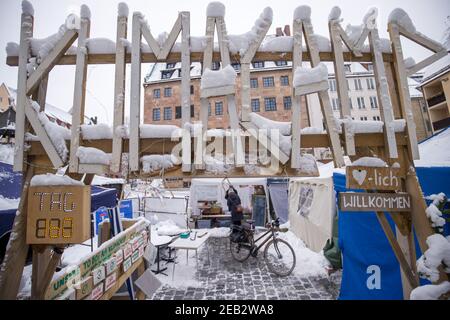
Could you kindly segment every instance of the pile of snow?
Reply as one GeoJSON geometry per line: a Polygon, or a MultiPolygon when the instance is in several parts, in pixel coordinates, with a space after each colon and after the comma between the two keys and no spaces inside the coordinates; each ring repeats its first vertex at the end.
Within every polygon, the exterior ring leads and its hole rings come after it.
{"type": "Polygon", "coordinates": [[[51,141],[63,162],[66,162],[68,155],[68,149],[66,144],[66,140],[71,140],[71,134],[70,130],[64,127],[60,126],[56,123],[50,121],[45,113],[46,112],[40,112],[40,107],[38,103],[32,100],[32,104],[33,109],[37,112],[39,120],[44,127],[51,141]]]}
{"type": "Polygon", "coordinates": [[[124,2],[120,2],[118,6],[118,16],[121,17],[128,17],[129,13],[129,10],[128,5],[124,2]]]}
{"type": "Polygon", "coordinates": [[[210,2],[207,7],[207,12],[206,12],[208,17],[224,17],[225,15],[225,6],[220,2],[216,1],[214,2],[210,2]]]}
{"type": "MultiPolygon", "coordinates": [[[[30,40],[31,55],[37,57],[36,61],[39,65],[43,59],[50,53],[68,30],[66,24],[62,24],[59,28],[58,32],[48,37],[42,39],[32,38],[30,40]]],[[[67,52],[73,54],[76,52],[76,48],[72,46],[67,52]]]]}
{"type": "Polygon", "coordinates": [[[20,201],[20,198],[14,199],[6,198],[1,195],[0,196],[0,211],[2,210],[17,209],[20,201]]]}
{"type": "Polygon", "coordinates": [[[294,12],[294,20],[306,21],[310,21],[311,17],[311,9],[309,6],[303,5],[298,7],[297,7],[294,12]]]}
{"type": "Polygon", "coordinates": [[[432,203],[427,207],[426,212],[427,217],[431,220],[432,224],[432,227],[437,228],[442,229],[446,222],[446,220],[442,217],[442,213],[434,203],[432,203]]]}
{"type": "Polygon", "coordinates": [[[169,219],[157,223],[155,226],[156,231],[159,236],[173,236],[178,235],[186,230],[184,229],[183,229],[178,226],[177,226],[175,222],[169,219]]]}
{"type": "Polygon", "coordinates": [[[84,185],[83,182],[76,180],[73,179],[68,176],[64,176],[47,173],[48,174],[37,175],[33,176],[33,177],[30,182],[30,186],[51,186],[72,185],[84,185]]]}
{"type": "Polygon", "coordinates": [[[271,37],[267,36],[263,41],[260,46],[259,51],[266,52],[291,52],[293,49],[293,37],[291,36],[285,36],[271,37]]]}
{"type": "Polygon", "coordinates": [[[293,86],[295,87],[299,87],[303,85],[308,85],[321,82],[323,81],[327,81],[328,77],[328,69],[324,63],[319,63],[316,67],[312,68],[305,68],[300,66],[296,68],[294,75],[293,86]]]}
{"type": "Polygon", "coordinates": [[[355,25],[347,24],[345,31],[350,41],[354,44],[356,44],[360,37],[362,33],[363,29],[363,25],[355,25]]]}
{"type": "Polygon", "coordinates": [[[358,159],[351,164],[351,166],[357,166],[376,167],[386,167],[388,166],[386,162],[381,159],[374,157],[363,157],[358,159]]]}
{"type": "Polygon", "coordinates": [[[327,132],[322,129],[323,128],[313,127],[306,127],[301,129],[301,134],[303,135],[318,134],[322,134],[327,132]]]}
{"type": "Polygon", "coordinates": [[[23,0],[22,3],[22,13],[26,15],[29,15],[34,16],[34,9],[32,4],[27,0],[23,0]]]}
{"type": "Polygon", "coordinates": [[[141,159],[142,164],[143,168],[142,167],[143,172],[147,173],[151,173],[171,168],[177,163],[177,161],[173,155],[169,154],[164,154],[166,155],[151,155],[143,156],[141,159]]]}
{"type": "Polygon", "coordinates": [[[415,165],[419,167],[450,167],[450,129],[448,128],[433,136],[419,144],[420,160],[415,160],[415,165]]]}
{"type": "Polygon", "coordinates": [[[214,228],[208,229],[209,236],[212,238],[224,238],[229,236],[231,232],[231,229],[226,227],[221,227],[217,228],[218,227],[214,228]]]}
{"type": "Polygon", "coordinates": [[[436,285],[426,285],[415,288],[411,293],[410,298],[412,300],[437,300],[444,294],[450,292],[450,283],[449,281],[445,281],[440,284],[436,285]]]}
{"type": "Polygon", "coordinates": [[[176,126],[172,125],[163,125],[145,124],[141,124],[140,127],[140,137],[143,138],[170,138],[177,134],[179,132],[180,128],[176,126]]]}
{"type": "Polygon", "coordinates": [[[228,64],[228,66],[222,69],[218,70],[211,70],[208,68],[206,68],[201,78],[201,90],[212,88],[224,87],[229,86],[234,86],[236,78],[236,72],[232,66],[228,64]]]}
{"type": "Polygon", "coordinates": [[[404,62],[405,66],[407,69],[413,67],[416,63],[414,59],[415,58],[409,57],[405,59],[404,62]]]}
{"type": "Polygon", "coordinates": [[[271,120],[258,114],[258,113],[253,112],[251,113],[250,114],[250,120],[254,125],[260,129],[264,129],[269,130],[271,129],[278,130],[281,135],[287,136],[291,135],[291,129],[292,125],[291,122],[283,122],[271,120]]]}
{"type": "Polygon", "coordinates": [[[331,21],[340,21],[341,11],[340,7],[336,6],[334,6],[331,11],[328,17],[328,20],[331,21]]]}
{"type": "MultiPolygon", "coordinates": [[[[354,120],[350,117],[346,117],[345,119],[336,119],[337,124],[340,133],[342,130],[341,125],[345,123],[348,133],[354,134],[361,133],[383,133],[384,127],[384,122],[380,121],[374,121],[370,120],[366,121],[360,120],[354,120]]],[[[406,125],[405,119],[395,119],[392,124],[394,132],[404,132],[406,125]]]]}
{"type": "Polygon", "coordinates": [[[331,43],[329,39],[325,36],[317,34],[310,35],[313,42],[314,40],[317,45],[317,49],[321,52],[331,52],[331,43]]]}
{"type": "Polygon", "coordinates": [[[77,150],[76,155],[79,159],[80,164],[95,164],[110,165],[111,159],[111,155],[106,153],[103,151],[99,149],[90,147],[84,147],[80,146],[77,150]]]}
{"type": "Polygon", "coordinates": [[[90,38],[86,40],[86,46],[88,50],[89,54],[101,54],[112,53],[116,52],[116,43],[112,40],[105,38],[90,38]]]}
{"type": "Polygon", "coordinates": [[[402,9],[400,8],[395,8],[390,14],[388,18],[388,22],[391,23],[395,23],[402,27],[406,30],[411,33],[415,33],[416,29],[411,19],[407,13],[402,9]]]}
{"type": "Polygon", "coordinates": [[[264,32],[265,28],[271,25],[273,18],[273,12],[270,7],[266,7],[255,22],[254,25],[250,31],[244,34],[240,35],[230,35],[228,36],[230,43],[229,48],[231,53],[238,53],[242,56],[246,53],[250,45],[257,42],[258,35],[264,32]]]}
{"type": "Polygon", "coordinates": [[[14,162],[14,146],[10,144],[0,144],[0,162],[6,163],[12,165],[14,162]]]}
{"type": "Polygon", "coordinates": [[[426,242],[428,246],[428,250],[417,260],[417,269],[421,277],[427,279],[432,282],[438,281],[439,277],[439,272],[438,268],[442,265],[444,266],[444,272],[450,273],[450,238],[448,239],[440,234],[433,234],[427,238],[426,242]]]}
{"type": "Polygon", "coordinates": [[[10,56],[18,56],[19,54],[19,49],[20,47],[18,43],[12,42],[8,42],[6,48],[5,47],[8,58],[10,56]]]}
{"type": "Polygon", "coordinates": [[[87,5],[83,4],[80,8],[80,18],[85,19],[91,20],[91,13],[90,9],[87,5]]]}
{"type": "Polygon", "coordinates": [[[81,131],[83,139],[88,140],[110,139],[112,139],[112,128],[106,124],[98,124],[96,125],[81,125],[81,131]]]}

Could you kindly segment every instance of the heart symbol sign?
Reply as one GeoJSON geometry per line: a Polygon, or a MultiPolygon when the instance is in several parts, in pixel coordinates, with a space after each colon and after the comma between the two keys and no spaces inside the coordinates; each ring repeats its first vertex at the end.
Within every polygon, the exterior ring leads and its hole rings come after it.
{"type": "Polygon", "coordinates": [[[359,185],[362,185],[366,177],[367,173],[367,171],[365,170],[353,170],[352,172],[353,178],[357,181],[359,185]]]}

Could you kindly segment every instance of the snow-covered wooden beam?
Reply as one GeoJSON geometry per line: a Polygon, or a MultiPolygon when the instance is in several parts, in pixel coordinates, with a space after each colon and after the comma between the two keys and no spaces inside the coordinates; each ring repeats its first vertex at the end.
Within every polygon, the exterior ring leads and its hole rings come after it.
{"type": "MultiPolygon", "coordinates": [[[[301,96],[293,94],[292,117],[292,138],[291,161],[291,167],[297,169],[301,168],[301,126],[301,96]]],[[[293,53],[292,74],[294,74],[296,69],[297,68],[302,66],[302,22],[294,17],[293,26],[293,53]]],[[[294,87],[292,87],[293,93],[294,91],[294,87]]]]}
{"type": "Polygon", "coordinates": [[[78,37],[78,32],[72,29],[68,29],[50,52],[42,61],[37,68],[29,77],[27,83],[27,95],[30,95],[34,89],[38,86],[41,79],[46,76],[57,63],[60,58],[64,55],[78,37]]]}
{"type": "Polygon", "coordinates": [[[87,70],[87,51],[86,42],[90,35],[90,27],[91,23],[90,19],[89,8],[85,5],[82,10],[85,14],[80,18],[80,28],[78,32],[77,62],[75,72],[74,96],[73,98],[72,115],[71,138],[69,160],[69,172],[76,173],[78,172],[79,159],[76,155],[79,145],[80,147],[81,133],[81,126],[84,122],[86,88],[87,70]]]}
{"type": "MultiPolygon", "coordinates": [[[[178,17],[171,31],[168,36],[167,40],[166,40],[161,48],[159,53],[156,57],[161,60],[166,59],[177,39],[181,31],[182,27],[182,19],[181,17],[183,13],[181,13],[183,12],[179,13],[178,17]]],[[[185,15],[187,13],[185,12],[184,12],[185,15]]]]}
{"type": "Polygon", "coordinates": [[[384,123],[384,132],[388,153],[390,159],[398,159],[398,153],[396,139],[394,129],[394,116],[392,104],[390,96],[385,67],[381,56],[380,39],[375,20],[370,21],[364,21],[365,24],[371,23],[375,26],[369,31],[369,40],[370,48],[374,58],[373,63],[377,94],[378,99],[380,106],[380,112],[381,118],[384,123]]]}
{"type": "Polygon", "coordinates": [[[124,3],[119,3],[117,22],[116,51],[115,77],[114,96],[114,109],[113,132],[113,144],[112,146],[111,171],[115,173],[119,172],[121,168],[122,158],[122,148],[123,146],[122,135],[117,128],[124,125],[125,87],[126,64],[125,59],[126,48],[124,42],[127,37],[128,13],[129,13],[127,5],[124,3]]]}
{"type": "MultiPolygon", "coordinates": [[[[318,94],[323,114],[327,128],[327,132],[329,137],[334,160],[336,166],[341,167],[345,166],[342,148],[339,137],[337,126],[330,103],[328,91],[319,91],[318,94]]],[[[301,17],[302,24],[307,48],[310,54],[311,64],[312,67],[317,67],[321,61],[320,58],[316,36],[315,38],[313,28],[310,17],[301,17]]],[[[299,13],[300,17],[303,14],[299,13]]]]}
{"type": "MultiPolygon", "coordinates": [[[[191,111],[190,113],[190,88],[191,82],[190,73],[191,69],[190,52],[190,12],[180,12],[181,22],[182,51],[181,62],[181,97],[182,119],[182,129],[190,122],[191,111]]],[[[184,131],[182,138],[182,172],[191,172],[191,138],[190,131],[184,131]]]]}
{"type": "Polygon", "coordinates": [[[130,130],[129,163],[129,167],[130,171],[139,171],[140,158],[139,160],[140,136],[139,128],[140,126],[140,111],[141,89],[141,42],[142,36],[141,25],[142,15],[136,11],[133,15],[132,26],[132,50],[131,73],[130,96],[130,130]]]}
{"type": "Polygon", "coordinates": [[[30,44],[29,39],[33,37],[33,33],[34,19],[32,9],[31,11],[23,10],[21,17],[21,23],[20,40],[18,64],[19,66],[18,70],[17,93],[16,117],[14,163],[14,171],[23,171],[25,135],[25,111],[27,99],[26,89],[27,87],[27,66],[30,53],[30,44]]]}
{"type": "MultiPolygon", "coordinates": [[[[332,50],[335,58],[333,61],[340,105],[340,112],[341,118],[351,119],[350,100],[348,89],[347,80],[344,67],[343,46],[343,42],[347,44],[342,37],[344,33],[339,20],[340,14],[334,19],[329,20],[329,30],[332,50]]],[[[354,142],[354,135],[349,129],[347,123],[344,122],[344,126],[343,128],[347,155],[352,156],[356,154],[354,142]]],[[[350,50],[352,50],[354,46],[351,46],[350,50]]]]}

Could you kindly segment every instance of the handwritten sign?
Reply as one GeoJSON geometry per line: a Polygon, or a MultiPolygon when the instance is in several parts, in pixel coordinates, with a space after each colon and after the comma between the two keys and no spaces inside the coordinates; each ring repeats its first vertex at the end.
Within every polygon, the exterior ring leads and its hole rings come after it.
{"type": "Polygon", "coordinates": [[[346,179],[347,183],[346,187],[349,189],[378,190],[388,190],[395,191],[401,189],[401,178],[399,175],[399,169],[396,168],[380,167],[346,166],[346,179]]]}
{"type": "Polygon", "coordinates": [[[35,187],[30,187],[28,199],[27,234],[27,244],[77,244],[82,243],[90,238],[90,186],[37,186],[35,187]]]}
{"type": "Polygon", "coordinates": [[[114,272],[107,277],[105,281],[105,292],[114,286],[116,282],[117,278],[117,272],[114,272]]]}
{"type": "Polygon", "coordinates": [[[89,276],[77,284],[75,285],[76,295],[76,299],[79,300],[80,300],[87,296],[92,292],[93,286],[93,277],[91,276],[89,276]]]}
{"type": "Polygon", "coordinates": [[[93,282],[94,286],[96,285],[105,279],[106,275],[106,273],[105,266],[100,266],[92,271],[93,282]]]}
{"type": "Polygon", "coordinates": [[[409,195],[405,193],[361,193],[350,192],[339,194],[340,209],[343,211],[361,211],[365,212],[378,211],[401,212],[406,212],[410,211],[411,205],[411,200],[409,195]]]}

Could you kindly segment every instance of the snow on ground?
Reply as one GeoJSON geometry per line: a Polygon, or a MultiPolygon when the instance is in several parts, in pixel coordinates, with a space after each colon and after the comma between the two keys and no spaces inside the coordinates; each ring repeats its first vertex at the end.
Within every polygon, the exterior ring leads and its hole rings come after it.
{"type": "Polygon", "coordinates": [[[12,165],[14,162],[14,145],[10,144],[0,144],[0,162],[6,163],[12,165]]]}
{"type": "Polygon", "coordinates": [[[449,146],[450,142],[450,129],[448,128],[440,133],[419,144],[420,159],[415,161],[415,165],[418,167],[446,167],[450,166],[450,150],[449,146]]]}
{"type": "Polygon", "coordinates": [[[14,199],[6,198],[1,195],[0,196],[0,210],[5,210],[14,209],[18,208],[18,203],[19,205],[20,198],[14,199]]]}

